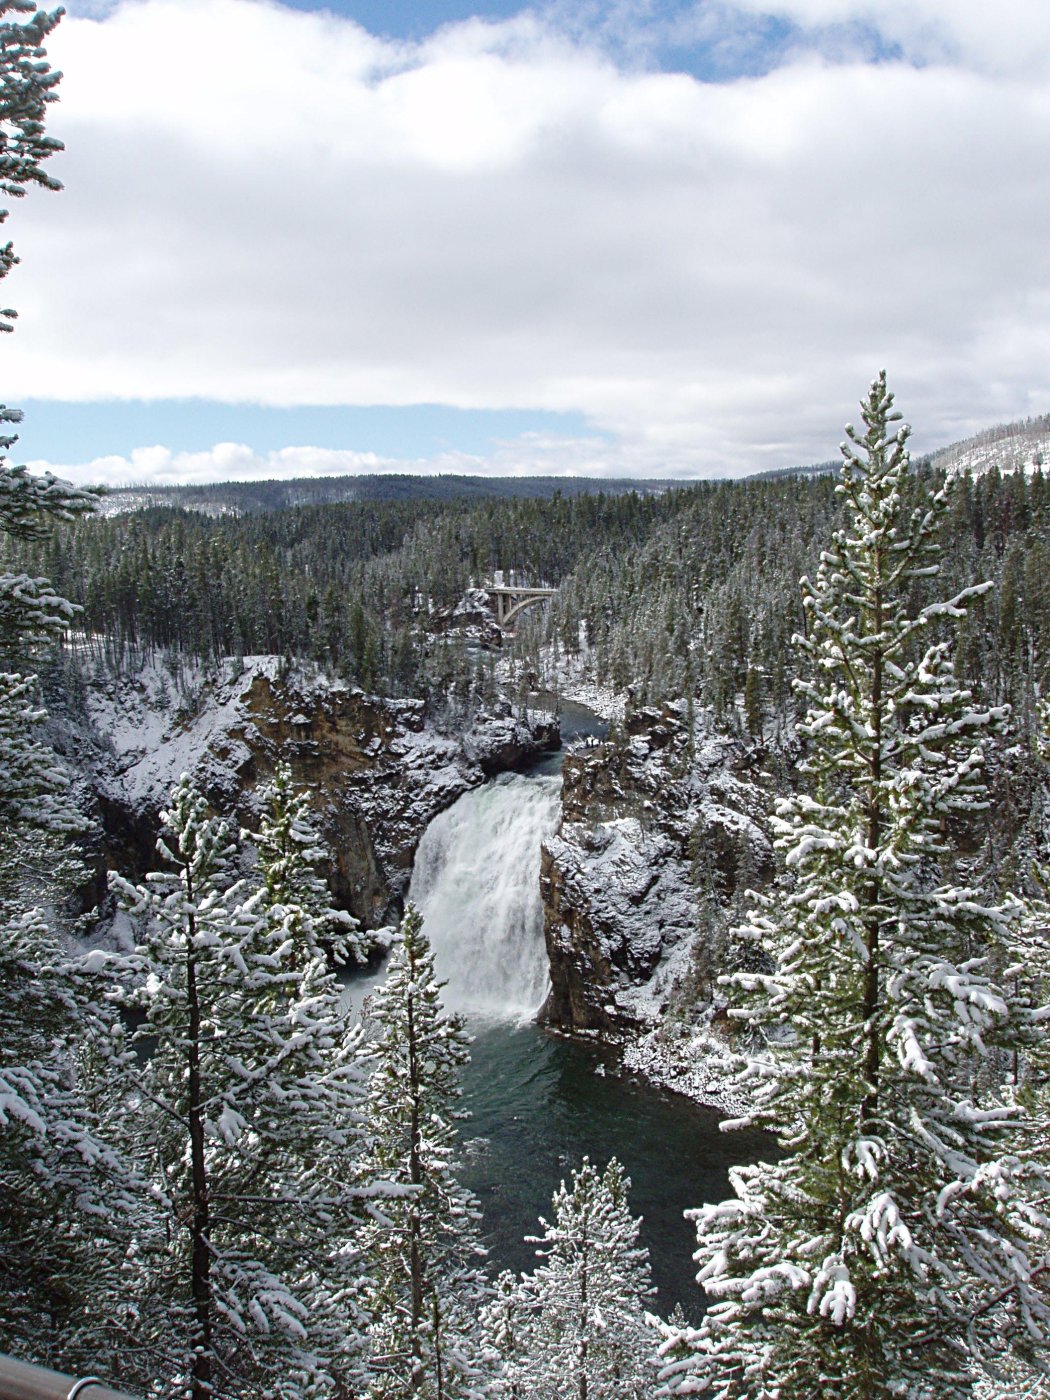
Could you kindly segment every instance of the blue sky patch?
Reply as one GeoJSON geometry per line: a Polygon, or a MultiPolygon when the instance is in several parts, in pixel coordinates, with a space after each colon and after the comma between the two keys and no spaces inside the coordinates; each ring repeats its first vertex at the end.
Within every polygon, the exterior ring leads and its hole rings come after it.
{"type": "Polygon", "coordinates": [[[194,400],[89,402],[29,401],[19,405],[25,413],[12,459],[77,464],[108,455],[127,456],[136,448],[161,444],[175,452],[202,452],[223,441],[244,444],[260,455],[292,445],[375,453],[381,457],[404,459],[431,457],[450,451],[486,456],[496,442],[534,433],[576,437],[596,435],[581,415],[509,410],[463,410],[441,405],[353,407],[279,407],[194,400]]]}

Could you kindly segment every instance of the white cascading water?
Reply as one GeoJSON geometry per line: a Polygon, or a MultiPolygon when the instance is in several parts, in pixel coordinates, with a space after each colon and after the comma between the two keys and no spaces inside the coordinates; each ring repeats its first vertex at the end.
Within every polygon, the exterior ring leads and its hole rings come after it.
{"type": "Polygon", "coordinates": [[[432,821],[423,836],[415,859],[409,897],[422,914],[439,978],[448,982],[442,995],[448,1009],[510,1020],[535,1014],[546,995],[549,977],[539,885],[541,843],[555,828],[559,812],[560,777],[505,775],[466,795],[432,821]]]}

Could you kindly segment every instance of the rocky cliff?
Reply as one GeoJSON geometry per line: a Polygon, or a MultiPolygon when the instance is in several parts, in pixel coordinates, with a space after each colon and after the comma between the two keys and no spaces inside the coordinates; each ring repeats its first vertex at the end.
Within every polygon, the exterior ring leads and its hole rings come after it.
{"type": "Polygon", "coordinates": [[[406,889],[416,846],[429,821],[468,789],[558,743],[556,720],[526,725],[505,713],[479,717],[464,734],[439,734],[428,721],[423,701],[381,699],[327,678],[283,666],[277,658],[265,657],[228,665],[220,672],[175,680],[163,666],[149,665],[133,676],[100,676],[85,686],[79,724],[56,725],[55,744],[77,767],[83,806],[97,818],[98,833],[90,855],[98,873],[95,894],[103,892],[105,867],[138,877],[152,867],[160,813],[179,774],[188,772],[216,810],[250,826],[257,815],[255,793],[281,759],[290,763],[296,780],[307,787],[331,856],[329,878],[335,900],[369,928],[388,922],[406,889]]]}
{"type": "Polygon", "coordinates": [[[723,909],[740,887],[769,878],[773,852],[763,823],[768,801],[742,744],[725,736],[689,732],[684,706],[639,710],[625,721],[622,737],[568,755],[564,768],[563,815],[558,833],[544,845],[541,879],[552,987],[540,1019],[565,1029],[638,1030],[658,1024],[677,988],[718,954],[704,943],[714,922],[707,915],[713,902],[723,909]]]}

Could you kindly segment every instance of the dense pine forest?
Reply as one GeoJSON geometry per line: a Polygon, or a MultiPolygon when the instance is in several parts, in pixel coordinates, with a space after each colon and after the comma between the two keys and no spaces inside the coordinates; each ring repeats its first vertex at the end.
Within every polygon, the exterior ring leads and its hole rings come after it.
{"type": "MultiPolygon", "coordinates": [[[[47,576],[60,594],[83,601],[76,625],[117,668],[166,649],[199,662],[266,652],[311,659],[366,690],[397,697],[485,691],[486,660],[446,645],[451,612],[467,592],[503,570],[525,584],[558,587],[558,597],[541,621],[526,613],[511,650],[540,677],[552,643],[571,658],[586,648],[588,668],[601,684],[632,689],[642,704],[688,695],[731,723],[741,696],[753,731],[791,709],[790,638],[804,626],[797,579],[813,570],[842,509],[832,476],[824,475],[682,486],[657,494],[595,494],[515,499],[456,497],[298,507],[215,518],[185,509],[158,507],[61,525],[45,541],[5,541],[3,566],[47,576]]],[[[968,683],[989,702],[1010,702],[1031,741],[1034,698],[1045,685],[1050,630],[1050,484],[1041,472],[1002,475],[996,470],[952,481],[941,586],[955,593],[978,577],[998,585],[958,623],[958,664],[968,683]]],[[[943,486],[943,475],[919,468],[909,488],[917,498],[943,486]]],[[[923,601],[923,584],[915,582],[912,600],[923,601]]]]}

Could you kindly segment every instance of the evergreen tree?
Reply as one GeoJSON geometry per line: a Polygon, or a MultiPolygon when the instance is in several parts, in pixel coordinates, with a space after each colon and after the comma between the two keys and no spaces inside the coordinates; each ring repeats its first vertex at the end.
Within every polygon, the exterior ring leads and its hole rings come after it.
{"type": "MultiPolygon", "coordinates": [[[[51,749],[33,735],[45,718],[35,676],[24,671],[41,642],[58,637],[76,611],[46,580],[17,571],[0,571],[0,992],[0,1200],[0,1348],[44,1361],[102,1357],[98,1319],[87,1305],[106,1271],[115,1267],[133,1190],[119,1162],[98,1135],[98,1116],[83,1067],[107,1020],[90,966],[76,961],[54,927],[54,908],[80,870],[68,849],[69,835],[85,826],[69,796],[69,777],[51,749]]],[[[27,0],[0,0],[0,192],[19,198],[29,184],[58,188],[41,164],[61,145],[44,133],[44,118],[59,76],[49,69],[43,45],[62,12],[46,15],[27,0]]],[[[5,457],[18,438],[5,429],[0,437],[0,544],[49,539],[53,526],[94,508],[95,498],[51,477],[34,477],[5,457]]],[[[6,276],[17,261],[10,242],[0,249],[0,277],[6,276]]],[[[0,425],[20,422],[20,412],[0,406],[0,425]]],[[[10,331],[14,311],[0,311],[0,330],[10,331]]]]}
{"type": "Polygon", "coordinates": [[[136,1183],[102,1132],[104,1082],[90,1073],[91,1048],[103,1044],[109,1016],[103,994],[106,989],[87,962],[71,956],[38,908],[22,911],[0,898],[0,1201],[0,1351],[67,1368],[113,1366],[113,1343],[103,1302],[114,1286],[138,1198],[136,1183]]]}
{"type": "Polygon", "coordinates": [[[371,1063],[367,1103],[367,1127],[372,1144],[364,1159],[365,1172],[401,1188],[401,1196],[386,1203],[366,1234],[372,1383],[368,1394],[379,1400],[400,1400],[407,1395],[443,1400],[476,1394],[476,1311],[487,1287],[478,1265],[484,1253],[477,1240],[478,1206],[454,1176],[456,1103],[461,1093],[458,1071],[468,1058],[468,1041],[460,1019],[443,1011],[432,955],[418,911],[408,906],[386,980],[371,1000],[365,1054],[371,1063]]]}
{"type": "MultiPolygon", "coordinates": [[[[62,17],[61,9],[49,14],[37,8],[33,0],[0,0],[0,171],[0,192],[12,198],[24,197],[26,185],[34,184],[55,191],[62,186],[44,170],[43,163],[63,146],[61,142],[45,134],[46,107],[57,99],[56,88],[61,75],[51,70],[46,58],[45,41],[62,17]],[[29,18],[9,20],[4,17],[13,14],[29,18]]],[[[0,278],[6,276],[18,261],[10,242],[0,248],[0,278]]],[[[0,331],[10,331],[17,313],[10,309],[0,311],[0,331]]],[[[0,209],[0,224],[6,221],[9,211],[0,209]]]]}
{"type": "Polygon", "coordinates": [[[948,646],[936,633],[980,588],[910,613],[910,591],[937,573],[936,527],[946,508],[944,494],[908,509],[906,437],[882,375],[863,404],[864,432],[849,428],[841,486],[848,516],[812,583],[802,580],[809,635],[801,643],[813,677],[797,686],[809,708],[803,725],[811,793],[780,802],[775,823],[788,874],[783,889],[763,900],[740,940],[764,954],[772,971],[734,974],[735,1008],[757,1045],[743,1074],[754,1108],[745,1121],[773,1129],[789,1156],[732,1173],[736,1199],[696,1211],[701,1281],[714,1303],[700,1329],[665,1341],[664,1392],[786,1400],[833,1393],[840,1400],[946,1400],[971,1394],[974,1363],[994,1356],[1009,1336],[1031,1351],[1047,1341],[1050,1315],[1036,1278],[1045,1259],[1047,1222],[1038,1167],[1013,1151],[1025,1117],[1012,1092],[1000,1092],[1008,1050],[1036,1036],[1025,998],[1012,999],[994,978],[1010,957],[1012,937],[1005,916],[957,881],[950,825],[983,810],[979,737],[995,717],[975,710],[953,676],[948,646]]]}
{"type": "MultiPolygon", "coordinates": [[[[1036,893],[1027,899],[1024,906],[1024,923],[1023,962],[1008,972],[1013,974],[1015,991],[1019,994],[1025,986],[1034,987],[1036,1002],[1050,1005],[1050,870],[1044,860],[1036,861],[1032,872],[1036,893]]],[[[1035,1128],[1030,1141],[1025,1145],[1028,1153],[1037,1162],[1050,1163],[1050,1033],[1043,1032],[1022,1061],[1018,1058],[1014,1065],[1013,1080],[1020,1085],[1024,1103],[1030,1108],[1035,1128]]],[[[1045,766],[1050,761],[1050,703],[1044,701],[1040,707],[1040,751],[1045,766]]],[[[1043,1274],[1044,1287],[1050,1297],[1050,1258],[1043,1274]]],[[[1042,831],[1044,850],[1050,833],[1042,831]]],[[[1050,1013],[1044,1013],[1044,1025],[1050,1025],[1050,1013]]]]}
{"type": "Polygon", "coordinates": [[[363,1084],[354,1029],[320,940],[347,946],[345,921],[333,921],[313,866],[320,851],[302,799],[291,791],[288,771],[282,768],[267,795],[270,809],[258,837],[263,883],[253,894],[232,878],[235,849],[225,824],[211,817],[185,777],[175,789],[158,850],[171,869],[152,876],[143,888],[113,880],[142,926],[140,997],[147,1017],[137,1035],[145,1063],[128,1065],[134,1077],[124,1135],[139,1161],[152,1161],[158,1210],[143,1225],[127,1267],[126,1285],[135,1301],[125,1324],[146,1361],[140,1382],[158,1379],[197,1400],[211,1395],[297,1397],[333,1393],[354,1372],[357,1329],[355,1242],[362,1198],[383,1192],[356,1170],[363,1084]]]}
{"type": "Polygon", "coordinates": [[[316,829],[306,792],[294,788],[289,764],[278,763],[272,780],[261,793],[265,812],[257,833],[245,832],[243,836],[257,847],[264,889],[264,903],[272,915],[284,921],[300,958],[320,958],[322,943],[329,948],[337,962],[366,960],[370,943],[351,916],[332,907],[328,887],[318,870],[328,855],[316,829]]]}
{"type": "Polygon", "coordinates": [[[614,1157],[602,1174],[585,1158],[569,1189],[563,1181],[552,1199],[553,1220],[541,1219],[544,1235],[532,1238],[544,1263],[517,1281],[505,1273],[497,1283],[496,1298],[484,1312],[481,1325],[502,1369],[489,1394],[532,1400],[635,1400],[652,1394],[651,1337],[644,1308],[652,1295],[647,1250],[638,1245],[639,1220],[628,1209],[630,1182],[614,1157]]]}
{"type": "Polygon", "coordinates": [[[239,1056],[241,1087],[239,1110],[252,1145],[251,1162],[239,1192],[259,1239],[283,1241],[273,1264],[297,1279],[297,1290],[307,1302],[309,1339],[323,1361],[323,1373],[344,1390],[360,1384],[364,1290],[361,1232],[365,1206],[393,1189],[369,1178],[360,1166],[365,1075],[360,1062],[360,1031],[329,961],[364,960],[370,944],[351,917],[331,907],[329,891],[317,868],[326,854],[315,829],[306,794],[293,788],[290,768],[282,762],[262,794],[266,809],[257,833],[248,833],[259,853],[263,891],[250,905],[258,921],[244,955],[249,976],[238,991],[232,1019],[245,1045],[239,1056]]]}

